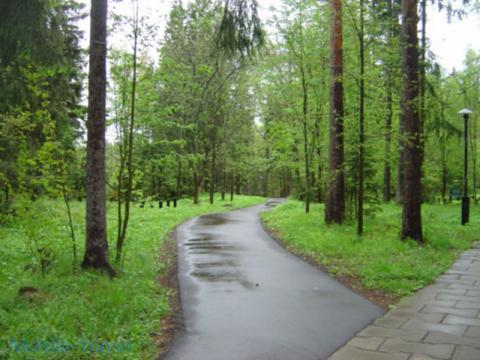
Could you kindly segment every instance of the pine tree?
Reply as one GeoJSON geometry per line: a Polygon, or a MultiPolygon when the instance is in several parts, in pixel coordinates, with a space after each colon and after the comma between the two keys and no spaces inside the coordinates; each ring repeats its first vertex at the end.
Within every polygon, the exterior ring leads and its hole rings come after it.
{"type": "Polygon", "coordinates": [[[87,135],[87,159],[86,170],[87,174],[86,187],[87,202],[86,207],[86,248],[82,267],[103,269],[113,276],[115,272],[108,262],[108,249],[106,219],[105,188],[105,127],[106,105],[106,78],[107,26],[107,0],[92,0],[91,7],[91,19],[89,84],[87,135]]]}

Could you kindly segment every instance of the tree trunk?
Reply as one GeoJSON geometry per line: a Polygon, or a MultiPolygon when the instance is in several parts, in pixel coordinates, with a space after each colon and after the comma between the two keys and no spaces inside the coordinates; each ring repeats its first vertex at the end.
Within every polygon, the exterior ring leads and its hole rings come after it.
{"type": "Polygon", "coordinates": [[[133,150],[134,134],[135,116],[136,96],[137,74],[137,60],[138,38],[138,1],[134,4],[136,5],[134,17],[134,23],[133,36],[134,42],[132,60],[133,64],[133,72],[131,92],[131,101],[130,116],[127,153],[127,180],[126,195],[124,201],[124,215],[121,233],[117,240],[116,253],[116,261],[120,263],[123,247],[126,237],[130,214],[130,206],[133,187],[133,150]]]}
{"type": "Polygon", "coordinates": [[[289,193],[288,188],[288,173],[287,175],[288,170],[286,167],[283,171],[282,177],[283,181],[282,193],[282,197],[288,197],[289,193]]]}
{"type": "Polygon", "coordinates": [[[225,201],[227,185],[227,177],[225,169],[225,165],[223,166],[222,179],[222,187],[221,200],[224,201],[225,201]]]}
{"type": "Polygon", "coordinates": [[[404,140],[402,139],[404,131],[404,127],[402,123],[401,116],[399,122],[399,141],[398,139],[399,145],[399,157],[397,167],[397,184],[395,196],[396,203],[402,204],[404,201],[404,175],[405,177],[403,166],[405,162],[404,155],[404,140]]]}
{"type": "Polygon", "coordinates": [[[317,173],[316,188],[316,199],[318,203],[322,203],[322,186],[321,182],[322,176],[322,170],[321,149],[321,145],[320,127],[321,113],[319,112],[316,117],[315,124],[316,151],[317,157],[317,162],[318,164],[317,169],[318,175],[317,173]]]}
{"type": "Polygon", "coordinates": [[[236,180],[236,194],[239,195],[240,195],[241,181],[241,176],[238,174],[237,173],[236,180]]]}
{"type": "Polygon", "coordinates": [[[471,152],[472,172],[472,178],[473,176],[472,183],[473,189],[472,189],[475,205],[477,202],[477,168],[476,170],[477,162],[476,156],[477,154],[477,122],[473,120],[473,124],[471,132],[472,134],[470,137],[470,143],[471,147],[470,154],[471,152]]]}
{"type": "Polygon", "coordinates": [[[216,182],[215,176],[216,156],[216,133],[217,132],[213,131],[212,140],[212,156],[210,172],[210,179],[209,196],[210,204],[214,203],[215,181],[216,182]]]}
{"type": "Polygon", "coordinates": [[[270,176],[269,171],[270,173],[270,168],[268,164],[270,157],[270,149],[268,145],[267,145],[265,149],[265,158],[267,162],[267,165],[265,171],[265,175],[263,187],[263,196],[266,197],[268,196],[269,192],[269,180],[270,176]]]}
{"type": "Polygon", "coordinates": [[[230,201],[233,201],[234,197],[234,174],[232,171],[230,174],[230,201]]]}
{"type": "Polygon", "coordinates": [[[364,41],[364,4],[363,0],[360,0],[360,27],[358,37],[359,35],[360,55],[360,82],[359,127],[359,147],[358,172],[359,170],[358,179],[358,195],[357,226],[357,235],[362,236],[363,232],[363,221],[364,187],[364,160],[365,124],[364,117],[365,91],[364,70],[365,64],[364,41]]]}
{"type": "Polygon", "coordinates": [[[392,122],[393,113],[392,106],[392,88],[389,80],[387,86],[386,103],[387,113],[385,125],[385,148],[384,171],[384,181],[383,198],[384,202],[389,202],[391,199],[391,167],[390,156],[391,158],[392,122]]]}
{"type": "Polygon", "coordinates": [[[425,96],[426,74],[426,60],[427,40],[426,36],[427,16],[427,5],[426,0],[421,0],[421,47],[420,56],[419,79],[419,112],[420,130],[421,152],[420,151],[421,158],[421,162],[423,165],[424,155],[424,147],[425,137],[424,128],[426,120],[425,96]]]}
{"type": "Polygon", "coordinates": [[[197,171],[194,170],[193,175],[193,185],[194,189],[193,193],[193,203],[196,205],[200,204],[199,203],[199,177],[197,171]]]}
{"type": "Polygon", "coordinates": [[[419,111],[419,80],[418,57],[417,18],[417,0],[402,0],[402,43],[403,47],[402,58],[403,85],[401,103],[401,117],[404,128],[404,157],[403,161],[404,177],[402,225],[401,239],[411,238],[422,244],[423,242],[421,219],[421,169],[422,165],[421,146],[421,131],[419,111]]]}
{"type": "MultiPolygon", "coordinates": [[[[385,82],[386,94],[385,99],[387,112],[385,122],[385,150],[384,169],[383,192],[383,199],[385,203],[391,201],[392,195],[392,180],[391,176],[392,172],[391,159],[392,135],[393,107],[393,92],[394,88],[393,69],[394,65],[391,60],[392,52],[388,50],[386,60],[384,60],[385,66],[385,82]]],[[[399,15],[394,6],[394,0],[388,0],[387,6],[388,10],[387,41],[387,50],[392,48],[398,35],[398,21],[399,15]]]]}
{"type": "Polygon", "coordinates": [[[107,0],[91,0],[91,26],[89,66],[89,87],[87,133],[86,186],[87,201],[86,206],[86,248],[82,268],[96,268],[105,270],[113,277],[115,273],[108,260],[108,250],[106,220],[105,187],[105,127],[106,105],[106,80],[107,0]]]}
{"type": "Polygon", "coordinates": [[[286,167],[285,172],[285,197],[286,197],[290,196],[291,190],[291,175],[288,169],[286,167]]]}
{"type": "Polygon", "coordinates": [[[10,202],[9,187],[7,182],[7,185],[5,187],[5,213],[7,213],[9,209],[10,202]]]}
{"type": "Polygon", "coordinates": [[[336,223],[340,224],[344,221],[345,213],[345,191],[344,168],[343,123],[344,110],[343,109],[343,56],[342,51],[343,45],[342,22],[342,0],[331,0],[332,13],[331,26],[331,39],[330,43],[331,51],[331,75],[330,98],[329,163],[329,179],[328,190],[325,209],[325,219],[326,223],[336,223]]]}
{"type": "MultiPolygon", "coordinates": [[[[404,159],[404,126],[403,122],[404,120],[401,115],[399,118],[398,147],[398,153],[399,155],[397,165],[397,182],[396,186],[395,199],[397,203],[403,203],[404,195],[404,173],[403,169],[404,159]]],[[[394,11],[394,7],[396,3],[396,0],[391,0],[388,2],[391,17],[389,18],[391,22],[391,28],[389,34],[392,39],[398,34],[397,23],[398,15],[396,11],[394,11]]],[[[393,79],[391,76],[390,80],[392,81],[391,85],[393,88],[393,79]]],[[[389,64],[390,68],[393,64],[389,64]]]]}
{"type": "Polygon", "coordinates": [[[70,205],[70,202],[68,198],[67,192],[65,187],[62,188],[62,193],[67,212],[68,221],[70,233],[70,235],[72,242],[72,253],[75,264],[77,261],[77,252],[76,239],[73,221],[70,205]]]}
{"type": "Polygon", "coordinates": [[[303,201],[304,197],[302,191],[302,187],[301,174],[299,168],[296,164],[300,163],[300,156],[298,148],[298,144],[299,142],[297,138],[295,136],[293,148],[293,152],[295,164],[294,172],[295,174],[295,178],[299,195],[299,200],[303,201]]]}
{"type": "Polygon", "coordinates": [[[175,195],[178,200],[182,194],[181,195],[182,179],[182,163],[180,155],[178,155],[177,158],[177,166],[176,185],[176,189],[175,191],[176,195],[175,195]]]}
{"type": "Polygon", "coordinates": [[[446,146],[446,141],[443,135],[440,141],[441,163],[441,189],[442,203],[444,203],[446,198],[447,191],[447,187],[448,173],[446,159],[447,159],[446,146]]]}
{"type": "Polygon", "coordinates": [[[301,57],[301,72],[302,80],[303,102],[303,129],[304,151],[304,159],[305,181],[305,212],[309,214],[310,208],[310,174],[309,163],[308,140],[308,90],[306,80],[305,72],[303,66],[303,49],[301,49],[302,54],[301,57]]]}

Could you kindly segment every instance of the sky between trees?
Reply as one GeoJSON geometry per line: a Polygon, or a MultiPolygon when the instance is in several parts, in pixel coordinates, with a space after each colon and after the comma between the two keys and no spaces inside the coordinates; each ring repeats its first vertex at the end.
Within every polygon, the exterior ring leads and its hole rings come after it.
{"type": "MultiPolygon", "coordinates": [[[[437,58],[438,63],[447,70],[450,71],[454,68],[459,70],[464,68],[465,54],[469,48],[478,51],[480,50],[480,14],[470,14],[466,17],[462,19],[454,18],[449,22],[445,12],[439,13],[435,5],[429,3],[427,35],[430,41],[430,48],[437,58]]],[[[171,0],[140,0],[139,3],[141,12],[145,14],[153,14],[157,13],[162,21],[158,24],[159,28],[157,39],[159,41],[163,38],[163,34],[167,20],[173,1],[171,0]]],[[[279,10],[282,5],[282,0],[260,0],[260,14],[262,21],[266,24],[276,9],[279,10]]],[[[113,11],[126,15],[132,12],[131,2],[123,0],[121,3],[113,3],[110,5],[113,11]]],[[[85,32],[84,47],[87,47],[89,32],[89,16],[80,23],[80,28],[85,32]]],[[[110,44],[120,48],[123,42],[120,37],[112,36],[109,38],[110,44]]],[[[79,2],[83,3],[87,6],[86,11],[89,10],[90,0],[80,0],[79,2]]],[[[275,30],[271,27],[267,27],[271,31],[275,30]]],[[[185,0],[186,4],[190,0],[185,0]]]]}

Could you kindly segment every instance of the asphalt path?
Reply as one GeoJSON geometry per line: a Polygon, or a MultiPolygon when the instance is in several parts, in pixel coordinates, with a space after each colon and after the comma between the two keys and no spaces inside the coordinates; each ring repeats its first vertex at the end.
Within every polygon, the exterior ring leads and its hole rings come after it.
{"type": "Polygon", "coordinates": [[[166,360],[311,360],[325,359],[362,329],[384,313],[382,309],[336,281],[326,274],[298,257],[288,252],[275,242],[263,228],[258,214],[276,205],[277,201],[271,200],[267,204],[225,213],[201,216],[187,222],[177,228],[178,276],[185,329],[177,335],[166,360]]]}

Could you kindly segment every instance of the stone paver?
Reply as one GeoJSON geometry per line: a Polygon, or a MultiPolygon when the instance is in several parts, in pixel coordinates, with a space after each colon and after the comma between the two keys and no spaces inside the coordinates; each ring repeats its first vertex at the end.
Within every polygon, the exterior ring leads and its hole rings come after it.
{"type": "Polygon", "coordinates": [[[456,346],[448,344],[428,344],[420,342],[407,342],[400,339],[388,339],[380,348],[379,350],[389,353],[395,353],[399,352],[404,353],[413,353],[430,356],[442,359],[450,359],[456,346]]]}
{"type": "Polygon", "coordinates": [[[440,332],[430,332],[424,342],[435,344],[451,344],[460,345],[477,346],[480,342],[480,337],[476,337],[460,336],[442,333],[440,332]]]}
{"type": "Polygon", "coordinates": [[[405,324],[404,329],[418,329],[430,331],[437,331],[456,335],[460,335],[464,334],[468,327],[464,325],[442,324],[431,323],[420,320],[410,320],[405,324]]]}
{"type": "Polygon", "coordinates": [[[440,359],[436,358],[426,355],[417,354],[413,354],[409,359],[410,360],[438,360],[440,359]]]}
{"type": "Polygon", "coordinates": [[[385,315],[360,332],[345,345],[332,355],[328,360],[393,360],[397,359],[418,360],[442,359],[449,360],[480,360],[480,242],[476,242],[474,249],[464,252],[452,267],[431,285],[419,291],[413,296],[399,304],[385,315]]]}
{"type": "Polygon", "coordinates": [[[466,336],[479,337],[479,342],[480,340],[480,327],[475,326],[471,326],[467,331],[465,334],[466,336]]]}
{"type": "Polygon", "coordinates": [[[351,340],[350,345],[355,347],[360,348],[367,350],[377,350],[380,346],[386,339],[387,338],[379,337],[356,337],[351,340]]]}
{"type": "Polygon", "coordinates": [[[480,319],[475,319],[463,317],[456,316],[452,315],[448,315],[445,319],[444,322],[445,324],[458,325],[480,326],[480,319]]]}
{"type": "Polygon", "coordinates": [[[476,360],[480,359],[480,349],[472,347],[462,346],[460,346],[456,351],[453,360],[476,360]]]}
{"type": "Polygon", "coordinates": [[[371,351],[365,350],[349,345],[344,347],[337,352],[328,359],[331,360],[406,360],[409,358],[409,354],[405,354],[400,353],[394,354],[375,351],[371,351]]]}
{"type": "Polygon", "coordinates": [[[471,302],[457,301],[455,305],[455,308],[462,309],[476,309],[480,310],[480,301],[476,302],[471,302]]]}

